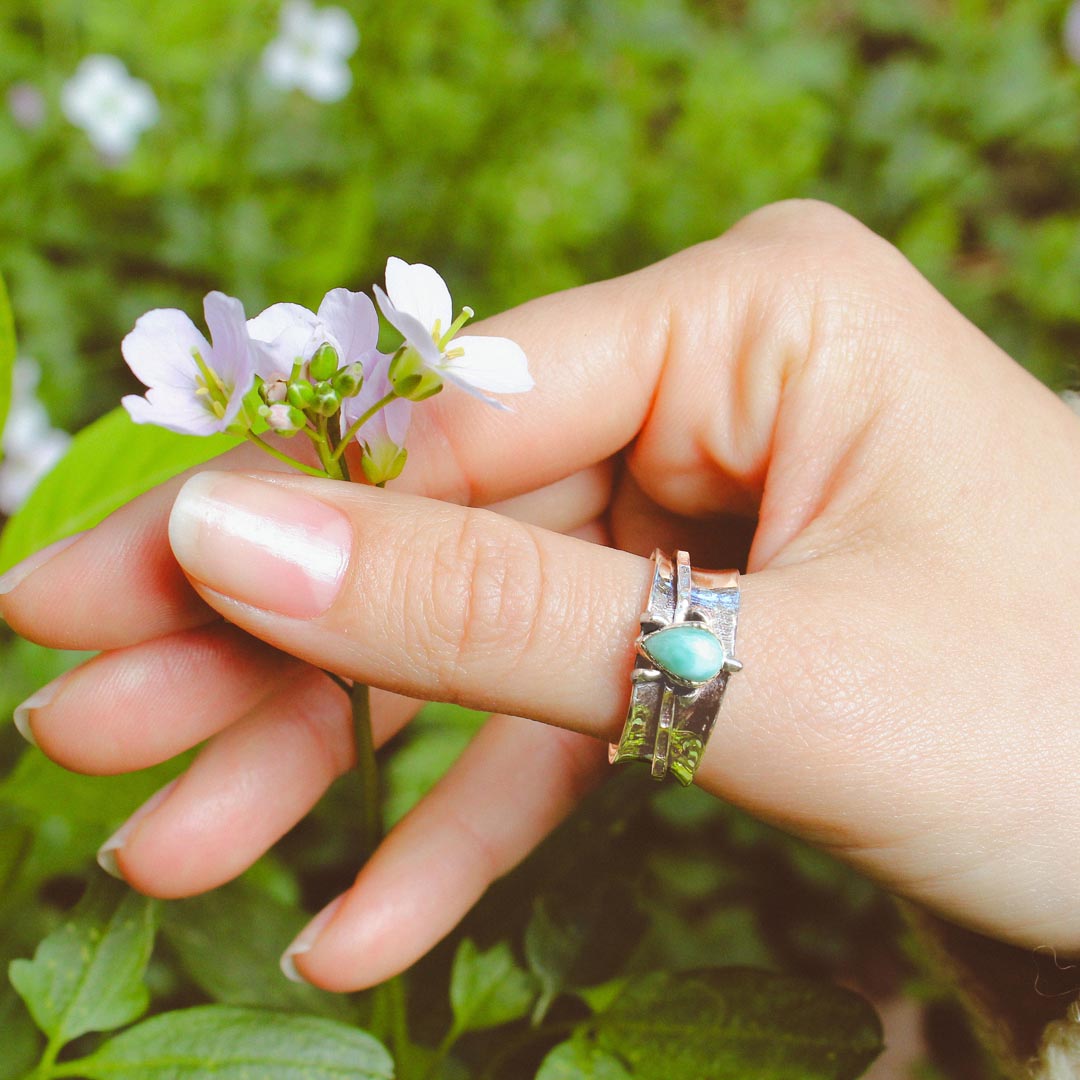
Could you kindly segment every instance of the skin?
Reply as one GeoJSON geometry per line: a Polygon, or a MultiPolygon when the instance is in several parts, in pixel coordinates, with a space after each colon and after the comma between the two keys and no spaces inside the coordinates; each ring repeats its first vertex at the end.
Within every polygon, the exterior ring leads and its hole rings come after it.
{"type": "MultiPolygon", "coordinates": [[[[145,495],[50,560],[0,600],[0,613],[21,634],[48,645],[104,650],[29,718],[42,751],[70,769],[105,775],[142,767],[210,738],[198,759],[163,801],[139,819],[115,856],[134,888],[168,898],[203,891],[233,877],[297,821],[353,759],[346,698],[311,662],[373,684],[377,743],[407,723],[418,699],[454,700],[495,714],[436,789],[387,838],[295,964],[313,984],[339,991],[371,986],[408,966],[451,929],[492,880],[516,864],[606,774],[606,743],[621,731],[652,546],[688,548],[697,566],[746,565],[737,653],[746,669],[733,679],[696,780],[702,787],[832,851],[895,890],[961,923],[1017,944],[1080,950],[1079,874],[1068,818],[1080,667],[1071,653],[1080,619],[1080,423],[1067,407],[955,311],[891,246],[833,207],[796,201],[759,210],[717,239],[625,277],[533,301],[478,326],[523,345],[538,385],[503,414],[449,390],[417,413],[405,476],[387,491],[271,473],[246,481],[255,499],[293,490],[339,508],[352,524],[352,555],[344,589],[322,616],[299,620],[250,605],[218,566],[210,583],[198,556],[178,565],[169,549],[168,518],[183,478],[145,495]]],[[[266,464],[245,451],[212,466],[252,476],[266,464]]]]}

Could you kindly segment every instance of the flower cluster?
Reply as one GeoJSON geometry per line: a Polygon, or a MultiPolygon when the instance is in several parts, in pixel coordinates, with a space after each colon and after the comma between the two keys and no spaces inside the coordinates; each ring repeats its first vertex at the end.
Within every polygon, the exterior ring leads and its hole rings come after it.
{"type": "Polygon", "coordinates": [[[159,114],[158,102],[150,86],[142,80],[132,77],[121,60],[112,55],[92,55],[84,58],[73,76],[63,86],[61,100],[63,112],[70,122],[85,131],[94,147],[109,160],[120,160],[132,152],[142,132],[156,124],[159,114]]]}
{"type": "Polygon", "coordinates": [[[240,301],[216,291],[205,296],[204,309],[209,341],[182,310],[155,309],[140,317],[121,345],[125,361],[148,390],[144,397],[128,395],[122,403],[135,422],[156,424],[181,434],[206,435],[227,431],[242,434],[274,456],[309,474],[349,479],[345,452],[354,439],[360,444],[363,473],[371,483],[382,484],[399,475],[406,461],[405,440],[413,404],[437,394],[447,380],[497,407],[506,408],[490,394],[520,393],[533,388],[525,352],[509,338],[457,335],[473,312],[467,306],[455,320],[450,295],[443,278],[431,267],[391,258],[386,266],[386,289],[373,288],[381,311],[405,340],[392,355],[378,352],[379,321],[374,304],[365,294],[338,288],[326,294],[316,313],[297,304],[280,303],[247,320],[240,301]],[[303,433],[314,445],[319,467],[295,459],[262,437],[266,430],[287,438],[303,433]]]}
{"type": "Polygon", "coordinates": [[[316,101],[325,103],[336,102],[346,95],[352,83],[352,75],[348,61],[357,48],[360,40],[359,31],[351,15],[341,7],[333,6],[317,9],[307,0],[289,0],[282,7],[280,15],[280,33],[265,49],[262,60],[263,71],[270,82],[285,90],[298,89],[316,101]]]}

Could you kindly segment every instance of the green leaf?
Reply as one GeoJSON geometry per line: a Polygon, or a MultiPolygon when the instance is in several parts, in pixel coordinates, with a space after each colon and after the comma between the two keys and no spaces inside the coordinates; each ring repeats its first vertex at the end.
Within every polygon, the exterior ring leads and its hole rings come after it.
{"type": "Polygon", "coordinates": [[[367,1032],[322,1018],[213,1005],[171,1012],[156,1016],[113,1038],[92,1055],[78,1062],[78,1075],[94,1080],[304,1080],[389,1080],[394,1076],[393,1063],[385,1048],[367,1032]]]}
{"type": "Polygon", "coordinates": [[[557,1045],[546,1055],[534,1080],[635,1080],[618,1058],[594,1045],[582,1036],[577,1036],[557,1045]]]}
{"type": "Polygon", "coordinates": [[[347,998],[286,980],[278,967],[280,955],[311,917],[296,907],[281,902],[241,880],[197,897],[170,903],[163,911],[162,934],[186,972],[209,997],[225,1005],[254,1006],[315,1014],[346,1021],[355,1020],[356,1011],[347,998]]]}
{"type": "Polygon", "coordinates": [[[14,960],[8,969],[12,984],[24,1000],[36,1023],[53,1041],[67,1042],[87,1032],[112,1030],[138,1018],[145,1010],[150,999],[142,978],[153,946],[155,905],[122,884],[97,876],[71,916],[38,946],[33,960],[14,960]]]}
{"type": "Polygon", "coordinates": [[[524,935],[524,952],[529,966],[539,981],[541,992],[534,1007],[532,1019],[534,1024],[541,1022],[555,999],[569,984],[571,973],[580,955],[587,938],[591,920],[567,917],[561,912],[556,912],[551,897],[539,897],[534,904],[533,913],[524,935]]]}
{"type": "Polygon", "coordinates": [[[426,706],[411,723],[383,770],[381,781],[384,793],[383,811],[386,828],[392,827],[432,788],[462,751],[487,719],[486,715],[451,705],[434,704],[426,706]]]}
{"type": "Polygon", "coordinates": [[[581,1030],[593,1030],[594,1045],[624,1061],[635,1080],[835,1080],[850,1080],[861,1075],[882,1049],[882,1030],[876,1014],[866,1000],[847,990],[799,978],[744,968],[723,968],[678,974],[656,973],[630,980],[608,1008],[581,1030]]]}
{"type": "Polygon", "coordinates": [[[0,985],[0,1033],[2,1037],[3,1050],[0,1054],[0,1080],[17,1080],[29,1073],[40,1055],[41,1037],[24,1004],[10,986],[0,985]]]}
{"type": "Polygon", "coordinates": [[[151,768],[115,777],[84,776],[68,772],[37,751],[23,752],[12,773],[0,783],[0,805],[32,815],[36,835],[34,847],[23,866],[24,880],[37,881],[59,873],[80,873],[104,840],[138,807],[182,770],[190,754],[151,768]]]}
{"type": "MultiPolygon", "coordinates": [[[[16,340],[12,313],[9,298],[3,279],[0,277],[0,436],[3,433],[11,402],[14,366],[16,351],[16,340]]],[[[0,447],[0,458],[2,458],[2,447],[0,447]]]]}
{"type": "MultiPolygon", "coordinates": [[[[605,858],[591,869],[579,866],[561,880],[552,882],[549,890],[534,900],[532,915],[523,935],[526,961],[540,983],[541,993],[534,1008],[532,1021],[535,1025],[542,1020],[553,1002],[561,993],[594,984],[624,970],[629,942],[636,942],[647,925],[636,892],[619,871],[623,853],[616,854],[614,845],[609,843],[605,858]],[[616,910],[622,913],[620,919],[612,920],[609,913],[616,910]]],[[[635,856],[640,862],[640,849],[635,849],[635,856]]]]}
{"type": "Polygon", "coordinates": [[[536,996],[536,985],[531,975],[518,966],[507,942],[501,942],[486,952],[480,952],[471,939],[464,939],[458,947],[451,974],[450,998],[454,1016],[454,1026],[457,1034],[497,1026],[521,1018],[528,1011],[536,996]]]}
{"type": "Polygon", "coordinates": [[[153,487],[238,445],[239,439],[226,435],[207,437],[182,436],[154,426],[134,424],[123,409],[115,409],[75,436],[67,453],[37,487],[23,508],[14,516],[0,537],[0,570],[6,569],[48,544],[97,524],[111,512],[153,487]]]}

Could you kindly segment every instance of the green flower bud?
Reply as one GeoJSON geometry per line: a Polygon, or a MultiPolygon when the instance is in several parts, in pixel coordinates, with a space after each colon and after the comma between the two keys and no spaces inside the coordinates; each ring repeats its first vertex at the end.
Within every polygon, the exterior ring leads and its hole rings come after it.
{"type": "Polygon", "coordinates": [[[432,397],[443,389],[443,381],[436,373],[425,371],[408,375],[393,383],[395,393],[400,397],[416,402],[432,397]]]}
{"type": "Polygon", "coordinates": [[[424,367],[419,355],[413,348],[405,348],[395,355],[388,369],[388,376],[396,394],[400,397],[415,401],[420,401],[433,396],[441,390],[443,385],[440,377],[424,367]]]}
{"type": "Polygon", "coordinates": [[[329,343],[323,343],[312,357],[309,363],[309,371],[312,379],[319,381],[329,380],[338,369],[339,361],[337,352],[329,343]]]}
{"type": "Polygon", "coordinates": [[[341,397],[329,382],[323,381],[313,387],[313,400],[310,408],[319,415],[327,417],[332,416],[339,411],[341,404],[341,397]]]}
{"type": "Polygon", "coordinates": [[[294,407],[301,410],[306,410],[311,407],[315,394],[314,388],[309,382],[298,380],[288,384],[287,401],[294,407]]]}
{"type": "Polygon", "coordinates": [[[373,449],[365,444],[360,462],[364,473],[369,482],[375,485],[382,485],[398,477],[406,464],[407,452],[405,448],[386,442],[373,449]]]}
{"type": "Polygon", "coordinates": [[[333,377],[331,381],[333,388],[339,393],[342,398],[355,396],[362,387],[364,374],[362,363],[355,363],[338,371],[333,377]]]}

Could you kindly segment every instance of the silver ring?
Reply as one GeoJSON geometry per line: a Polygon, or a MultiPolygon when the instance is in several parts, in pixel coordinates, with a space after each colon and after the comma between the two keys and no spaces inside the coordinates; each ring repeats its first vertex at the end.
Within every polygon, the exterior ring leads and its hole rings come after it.
{"type": "Polygon", "coordinates": [[[609,747],[609,761],[613,764],[634,761],[649,762],[653,779],[663,780],[670,775],[687,787],[692,781],[714,725],[730,675],[743,667],[734,655],[740,594],[738,570],[706,571],[692,569],[686,551],[677,551],[674,561],[658,549],[653,553],[654,573],[646,607],[641,616],[635,665],[631,674],[632,694],[620,742],[609,747]]]}

